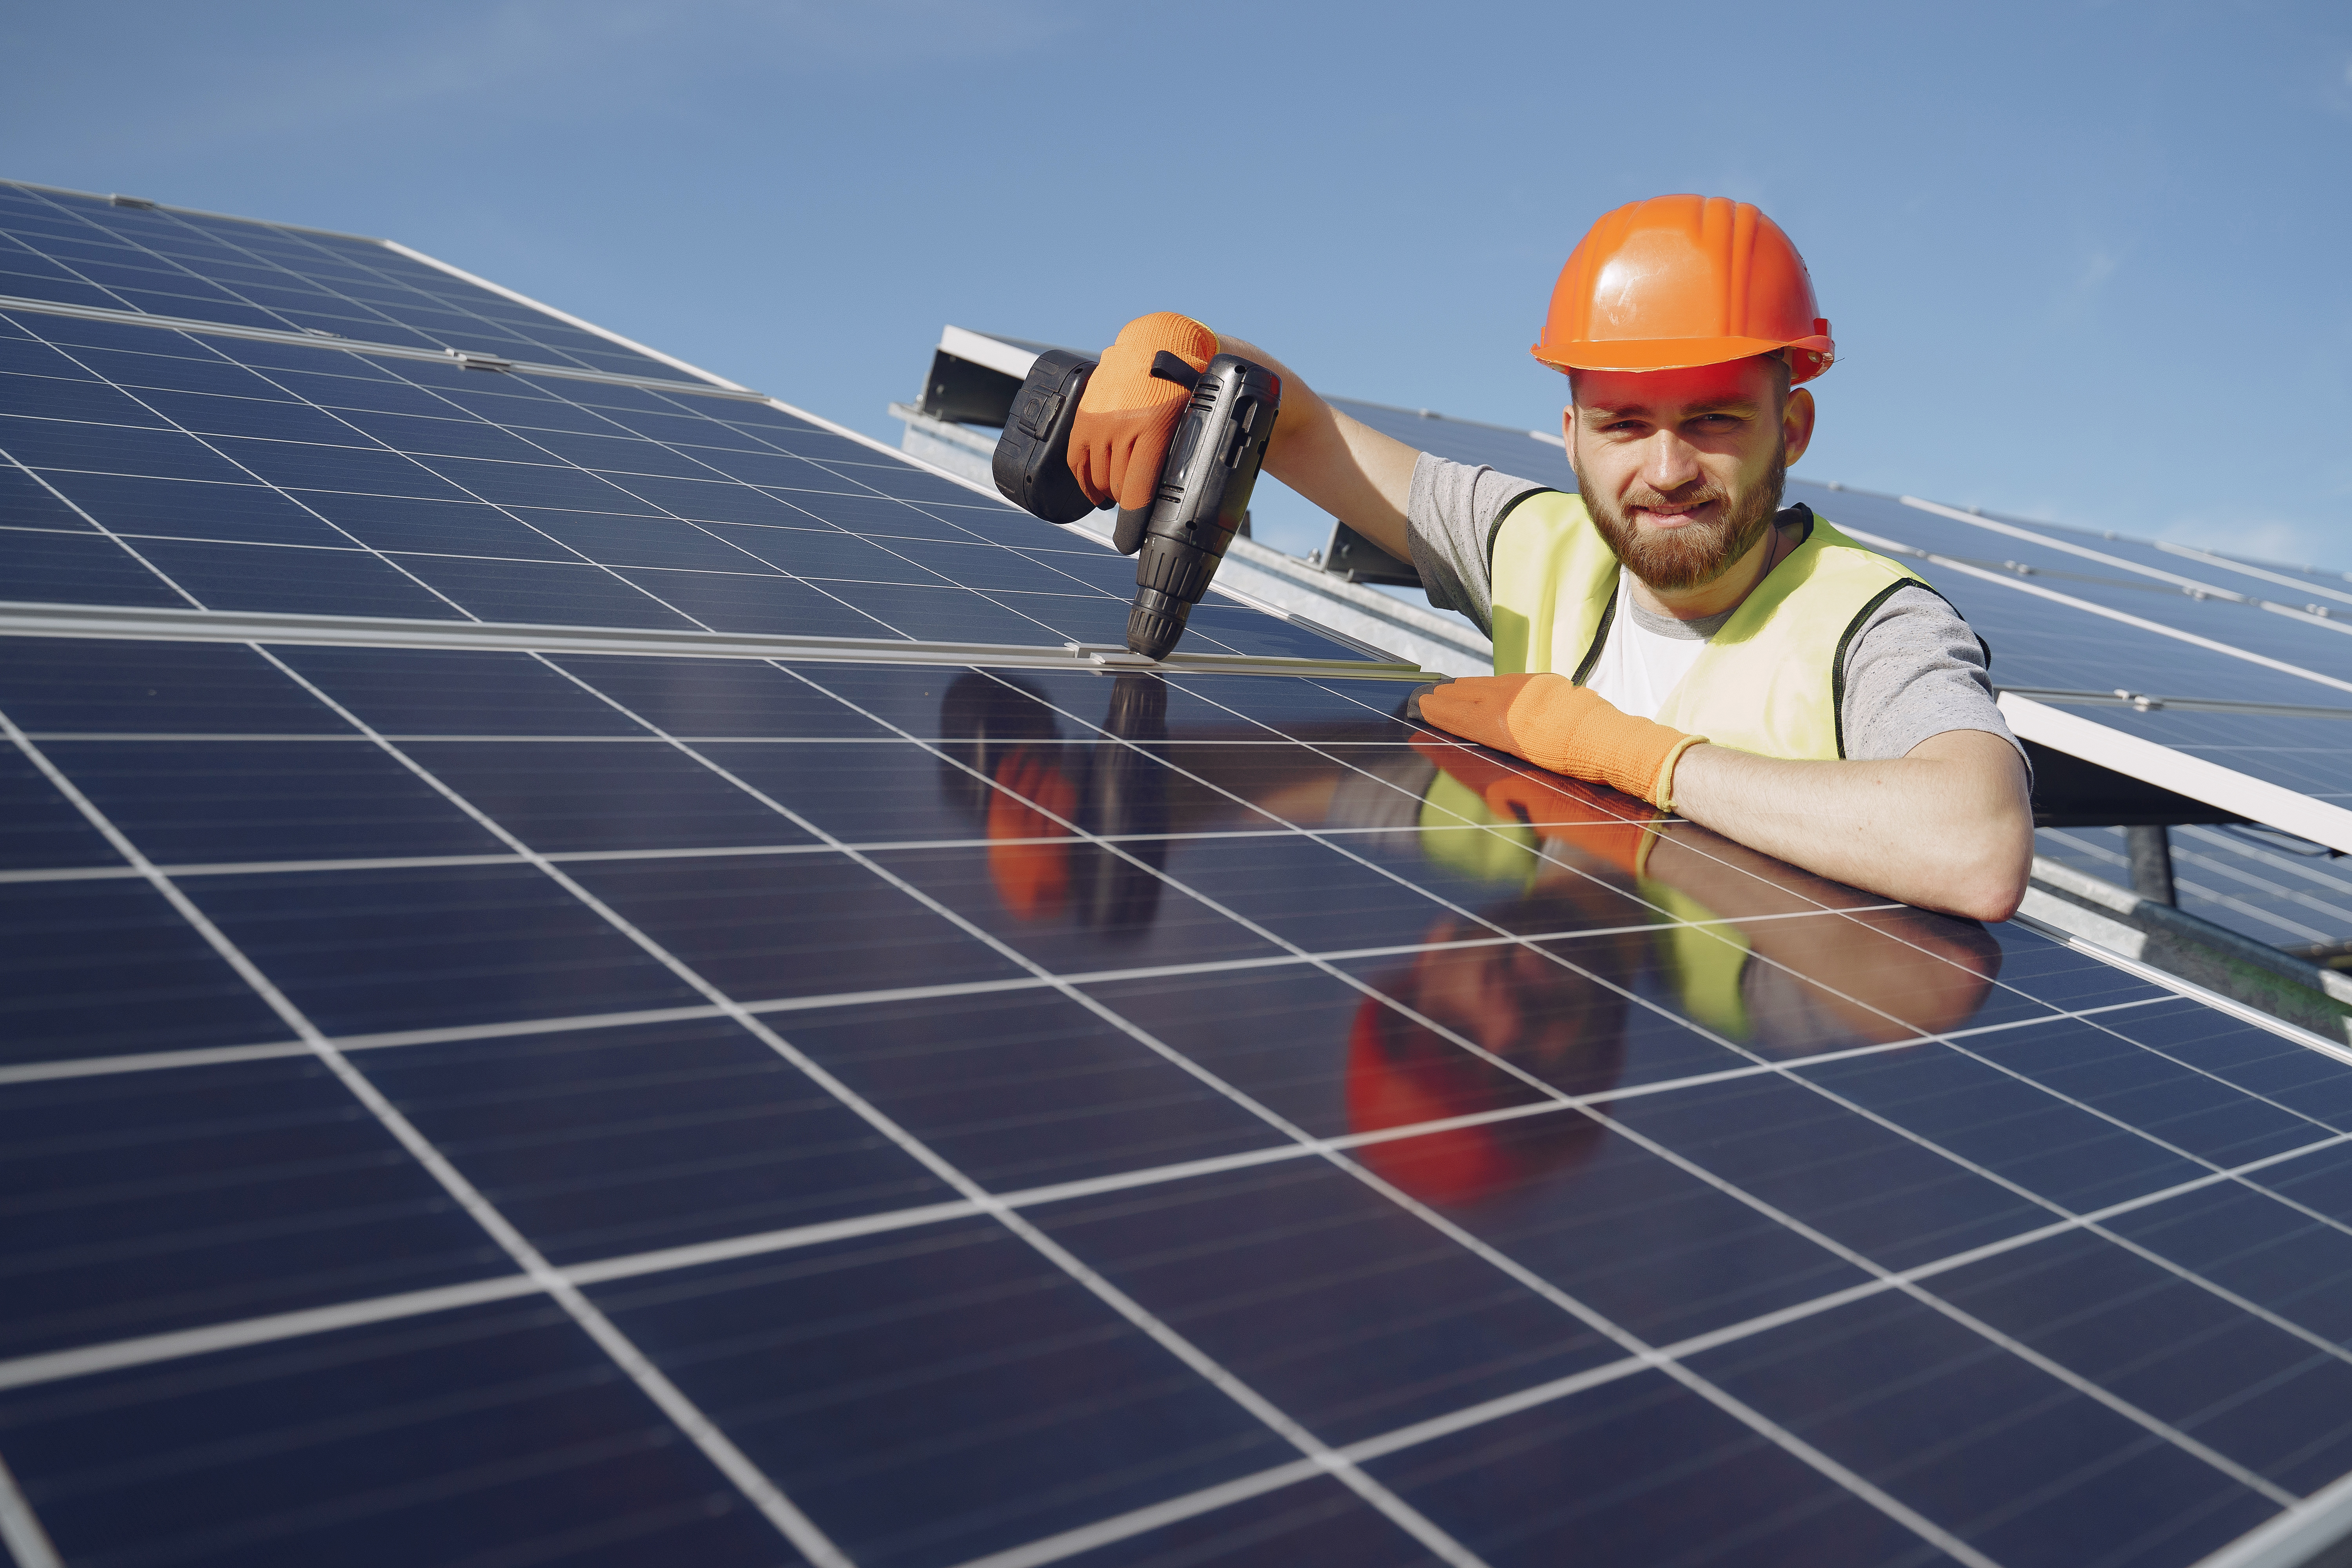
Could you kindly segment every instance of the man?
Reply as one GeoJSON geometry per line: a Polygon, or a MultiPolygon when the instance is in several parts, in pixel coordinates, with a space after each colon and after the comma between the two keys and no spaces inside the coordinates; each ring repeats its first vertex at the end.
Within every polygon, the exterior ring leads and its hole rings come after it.
{"type": "Polygon", "coordinates": [[[1560,773],[1609,784],[1811,871],[1925,908],[1994,921],[2012,914],[2026,888],[2032,833],[2023,755],[1993,704],[1983,648],[1954,610],[1906,567],[1864,549],[1801,506],[1780,509],[1783,474],[1810,444],[1817,409],[1806,383],[1828,369],[1835,352],[1801,258],[1775,224],[1748,205],[1679,195],[1629,205],[1598,221],[1563,268],[1536,356],[1570,377],[1563,431],[1579,495],[1423,454],[1339,414],[1264,350],[1166,312],[1129,323],[1090,381],[1070,445],[1072,471],[1097,503],[1146,504],[1185,395],[1147,374],[1154,352],[1165,348],[1200,367],[1221,350],[1265,363],[1282,376],[1286,395],[1265,469],[1420,570],[1433,603],[1467,614],[1495,637],[1496,676],[1452,681],[1422,696],[1427,722],[1560,773]]]}

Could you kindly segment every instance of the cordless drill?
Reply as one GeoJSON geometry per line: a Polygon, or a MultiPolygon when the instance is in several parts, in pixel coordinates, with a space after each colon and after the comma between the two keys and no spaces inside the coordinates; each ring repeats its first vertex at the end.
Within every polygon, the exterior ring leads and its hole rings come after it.
{"type": "MultiPolygon", "coordinates": [[[[1122,554],[1140,554],[1125,643],[1135,653],[1157,660],[1172,650],[1244,519],[1280,407],[1281,379],[1264,366],[1231,354],[1217,354],[1200,374],[1172,353],[1160,352],[1150,374],[1191,392],[1148,509],[1119,511],[1112,540],[1122,554]]],[[[992,473],[1000,490],[1019,507],[1051,523],[1073,523],[1093,509],[1067,466],[1068,443],[1085,386],[1097,362],[1058,349],[1039,355],[1015,399],[993,458],[992,473]]]]}

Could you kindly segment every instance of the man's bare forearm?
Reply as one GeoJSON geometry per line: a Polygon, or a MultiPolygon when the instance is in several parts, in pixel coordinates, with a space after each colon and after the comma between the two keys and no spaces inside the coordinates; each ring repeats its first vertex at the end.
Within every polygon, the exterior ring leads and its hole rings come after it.
{"type": "Polygon", "coordinates": [[[1989,921],[2006,920],[2022,898],[2032,855],[2031,806],[2022,766],[2008,742],[1986,731],[1953,731],[1929,738],[1900,760],[1790,762],[1706,744],[1685,752],[1675,770],[1673,788],[1675,811],[1727,837],[1823,876],[1923,908],[1989,921]]]}
{"type": "Polygon", "coordinates": [[[1272,368],[1283,380],[1283,402],[1276,431],[1264,468],[1327,512],[1341,520],[1400,559],[1410,559],[1405,531],[1412,469],[1420,452],[1338,412],[1272,355],[1244,340],[1220,334],[1219,348],[1272,368]]]}

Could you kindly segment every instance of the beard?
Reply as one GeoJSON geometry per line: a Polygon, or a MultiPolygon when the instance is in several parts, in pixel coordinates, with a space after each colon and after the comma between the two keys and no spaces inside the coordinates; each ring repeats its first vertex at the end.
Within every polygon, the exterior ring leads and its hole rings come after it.
{"type": "Polygon", "coordinates": [[[1669,498],[1638,482],[1618,498],[1604,498],[1584,486],[1580,469],[1578,475],[1589,514],[1623,566],[1652,590],[1679,591],[1701,587],[1715,581],[1744,557],[1772,524],[1784,490],[1787,447],[1785,438],[1777,446],[1769,469],[1758,483],[1730,490],[1711,483],[1696,490],[1669,498]],[[1685,524],[1675,529],[1642,531],[1628,515],[1632,510],[1703,504],[1710,500],[1725,503],[1720,516],[1712,522],[1685,524]]]}

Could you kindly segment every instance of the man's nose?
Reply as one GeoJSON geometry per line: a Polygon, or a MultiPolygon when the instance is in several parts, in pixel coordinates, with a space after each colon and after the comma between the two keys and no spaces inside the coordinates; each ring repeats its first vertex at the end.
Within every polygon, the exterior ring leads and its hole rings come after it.
{"type": "Polygon", "coordinates": [[[1643,481],[1661,493],[1670,493],[1704,477],[1696,448],[1675,431],[1662,430],[1654,433],[1647,441],[1641,475],[1643,481]]]}

